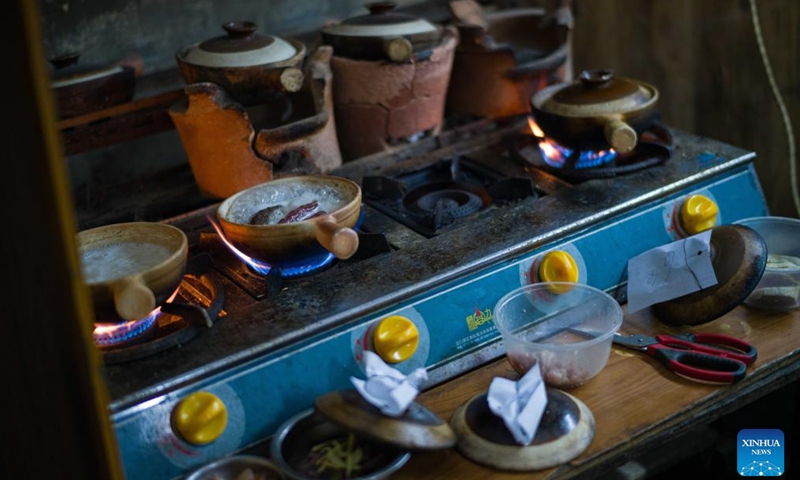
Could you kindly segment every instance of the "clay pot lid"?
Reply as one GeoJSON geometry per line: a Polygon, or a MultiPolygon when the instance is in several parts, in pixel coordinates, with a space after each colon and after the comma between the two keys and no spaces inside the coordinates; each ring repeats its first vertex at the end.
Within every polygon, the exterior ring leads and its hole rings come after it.
{"type": "Polygon", "coordinates": [[[409,450],[428,450],[450,448],[456,445],[456,437],[449,425],[421,404],[413,402],[401,417],[392,417],[385,415],[376,407],[369,403],[355,390],[343,390],[329,393],[315,399],[315,409],[331,421],[361,436],[394,445],[409,450]]]}
{"type": "Polygon", "coordinates": [[[516,471],[530,471],[546,469],[568,462],[582,453],[593,440],[595,433],[595,422],[592,413],[584,403],[571,395],[559,390],[548,388],[547,393],[548,402],[534,439],[529,446],[521,445],[516,442],[501,418],[489,410],[486,392],[476,395],[458,408],[451,419],[451,424],[459,439],[457,447],[462,454],[480,464],[498,469],[516,471]]]}
{"type": "Polygon", "coordinates": [[[639,81],[623,78],[616,78],[612,70],[585,70],[580,75],[578,81],[565,84],[554,85],[538,92],[533,96],[532,101],[534,108],[548,113],[565,116],[578,117],[593,115],[604,115],[621,114],[646,108],[656,101],[658,97],[658,90],[651,85],[639,81]]]}
{"type": "Polygon", "coordinates": [[[660,320],[677,325],[697,325],[711,321],[727,313],[741,303],[756,287],[765,271],[767,260],[767,248],[764,239],[751,228],[740,225],[722,225],[713,228],[710,239],[711,257],[712,264],[718,283],[710,288],[674,299],[653,305],[652,311],[660,320]]]}
{"type": "Polygon", "coordinates": [[[366,7],[370,10],[369,14],[350,18],[337,24],[326,27],[322,31],[327,35],[350,37],[376,37],[409,36],[437,32],[439,28],[428,21],[410,15],[391,12],[397,5],[390,2],[367,3],[366,7]]]}
{"type": "Polygon", "coordinates": [[[177,54],[179,59],[186,63],[198,66],[223,68],[228,67],[249,67],[269,64],[288,60],[297,53],[297,48],[287,41],[276,36],[255,34],[258,27],[255,23],[246,21],[230,21],[221,26],[228,34],[212,38],[191,46],[182,48],[177,54]]]}
{"type": "Polygon", "coordinates": [[[79,52],[71,52],[50,59],[49,61],[54,68],[52,75],[52,88],[60,88],[87,82],[98,79],[110,76],[123,71],[123,67],[115,64],[97,65],[82,65],[78,63],[81,53],[79,52]]]}

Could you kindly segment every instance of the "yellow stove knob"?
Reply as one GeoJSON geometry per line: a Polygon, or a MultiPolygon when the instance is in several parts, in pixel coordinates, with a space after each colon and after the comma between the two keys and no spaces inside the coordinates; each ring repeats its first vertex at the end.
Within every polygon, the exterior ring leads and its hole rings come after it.
{"type": "Polygon", "coordinates": [[[227,409],[224,403],[217,396],[210,393],[201,391],[189,395],[179,402],[173,409],[171,416],[171,423],[173,431],[187,442],[194,445],[203,445],[213,442],[223,433],[227,424],[227,409]]]}
{"type": "Polygon", "coordinates": [[[418,346],[419,340],[419,333],[415,324],[407,318],[395,315],[382,319],[375,329],[373,335],[373,342],[376,353],[387,363],[398,363],[409,359],[415,352],[418,346]]]}
{"type": "Polygon", "coordinates": [[[579,278],[579,270],[576,262],[572,256],[565,251],[559,250],[546,253],[541,260],[537,272],[538,280],[542,282],[565,282],[576,283],[579,278]]]}
{"type": "Polygon", "coordinates": [[[719,209],[716,203],[711,199],[703,195],[695,194],[685,199],[680,208],[679,217],[680,224],[683,231],[689,235],[694,235],[714,227],[719,209]]]}

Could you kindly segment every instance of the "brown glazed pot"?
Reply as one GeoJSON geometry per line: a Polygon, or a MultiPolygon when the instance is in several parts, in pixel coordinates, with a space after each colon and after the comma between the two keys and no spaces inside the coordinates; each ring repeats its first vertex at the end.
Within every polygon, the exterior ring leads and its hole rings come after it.
{"type": "Polygon", "coordinates": [[[145,317],[170,297],[178,287],[185,273],[188,253],[188,240],[183,231],[171,225],[143,222],[132,222],[104,226],[78,232],[76,238],[84,276],[84,282],[90,289],[97,323],[117,323],[128,320],[137,320],[145,317]]]}
{"type": "Polygon", "coordinates": [[[611,70],[588,70],[581,73],[578,81],[566,84],[554,85],[539,91],[532,97],[531,102],[533,116],[545,135],[565,147],[581,151],[614,149],[621,153],[630,152],[636,145],[640,134],[651,126],[655,119],[655,109],[659,96],[658,90],[650,84],[630,79],[616,78],[611,70]]]}
{"type": "Polygon", "coordinates": [[[301,259],[318,253],[323,248],[342,260],[348,258],[356,252],[359,242],[357,233],[353,229],[359,218],[361,206],[361,188],[354,182],[344,178],[320,175],[306,175],[275,180],[251,187],[232,196],[221,203],[217,211],[217,216],[226,238],[244,253],[256,259],[275,264],[301,259]],[[317,200],[324,206],[326,195],[333,195],[336,200],[332,204],[339,207],[321,216],[293,223],[258,225],[249,224],[250,217],[264,208],[281,204],[303,203],[312,199],[317,200]]]}
{"type": "Polygon", "coordinates": [[[52,77],[52,86],[56,99],[58,112],[61,118],[67,118],[101,110],[130,101],[134,97],[135,83],[135,72],[134,68],[117,64],[86,66],[78,64],[80,53],[72,53],[54,58],[49,61],[55,68],[52,77]]]}
{"type": "Polygon", "coordinates": [[[197,44],[181,48],[176,54],[176,60],[187,83],[192,84],[204,82],[213,83],[223,88],[236,100],[245,105],[252,105],[277,92],[296,92],[302,87],[304,76],[301,70],[306,51],[305,44],[296,40],[256,34],[257,25],[251,22],[236,21],[223,24],[228,35],[213,38],[197,44]]]}
{"type": "Polygon", "coordinates": [[[321,33],[324,43],[333,47],[335,55],[358,60],[389,60],[397,62],[406,62],[413,58],[419,58],[430,55],[431,51],[440,41],[442,32],[440,28],[423,19],[392,12],[396,5],[390,2],[367,3],[370,14],[351,18],[323,29],[321,33]]]}

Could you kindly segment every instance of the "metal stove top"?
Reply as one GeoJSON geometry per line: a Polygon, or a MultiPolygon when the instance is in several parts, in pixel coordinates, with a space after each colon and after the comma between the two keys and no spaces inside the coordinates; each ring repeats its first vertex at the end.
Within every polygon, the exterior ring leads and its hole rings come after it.
{"type": "MultiPolygon", "coordinates": [[[[570,183],[510,156],[502,140],[520,128],[517,124],[482,135],[481,139],[467,139],[399,162],[380,155],[348,163],[333,173],[362,183],[365,177],[403,175],[427,165],[455,157],[503,177],[530,178],[536,194],[502,205],[493,205],[449,223],[432,235],[413,230],[365,202],[362,231],[383,234],[392,250],[360,259],[337,262],[317,274],[283,280],[277,293],[254,296],[259,279],[242,286],[215,268],[210,274],[225,290],[224,315],[209,329],[187,343],[152,356],[105,368],[112,415],[129,477],[176,474],[269,436],[281,420],[310,405],[315,395],[346,386],[350,375],[358,374],[357,360],[372,325],[385,315],[400,312],[420,326],[421,346],[414,357],[397,368],[429,367],[429,387],[499,356],[504,352],[491,322],[491,309],[502,294],[529,280],[526,273],[538,253],[558,246],[576,254],[583,269],[580,280],[624,298],[625,262],[629,257],[677,238],[670,217],[681,198],[692,192],[704,192],[720,204],[719,224],[766,214],[766,206],[752,164],[754,153],[708,139],[673,130],[674,146],[670,160],[628,175],[570,183]],[[163,445],[176,442],[163,416],[184,395],[201,389],[216,391],[236,405],[228,431],[233,438],[205,447],[187,446],[171,450],[163,445]]],[[[203,236],[214,232],[206,216],[213,216],[216,205],[168,220],[188,233],[191,255],[197,253],[203,236]]]]}

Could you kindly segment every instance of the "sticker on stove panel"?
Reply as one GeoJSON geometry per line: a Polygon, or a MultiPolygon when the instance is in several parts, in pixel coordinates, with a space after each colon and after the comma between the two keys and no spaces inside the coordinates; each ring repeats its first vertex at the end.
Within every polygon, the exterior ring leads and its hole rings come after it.
{"type": "Polygon", "coordinates": [[[519,275],[520,285],[523,286],[540,281],[537,272],[543,258],[549,253],[558,251],[562,251],[570,255],[575,262],[578,272],[578,279],[577,283],[586,284],[588,275],[585,261],[580,252],[574,244],[564,244],[543,252],[523,261],[519,265],[519,275]]]}
{"type": "Polygon", "coordinates": [[[373,338],[375,330],[380,323],[385,319],[395,315],[404,317],[412,322],[418,331],[418,344],[412,356],[407,360],[397,363],[388,364],[402,373],[407,374],[418,368],[424,368],[427,364],[430,351],[430,338],[427,325],[420,313],[414,307],[406,307],[399,311],[388,314],[379,318],[352,331],[350,343],[354,360],[362,372],[364,371],[362,364],[364,349],[376,352],[373,338]]]}
{"type": "MultiPolygon", "coordinates": [[[[662,208],[662,218],[665,229],[672,241],[680,240],[688,237],[692,235],[685,231],[681,223],[680,211],[685,201],[690,197],[696,195],[701,195],[712,202],[715,206],[719,205],[713,194],[708,190],[699,190],[683,196],[670,203],[665,204],[662,208]]],[[[713,227],[724,223],[722,219],[722,212],[716,207],[716,217],[713,222],[713,227]]]]}
{"type": "Polygon", "coordinates": [[[194,445],[187,442],[178,436],[171,426],[171,415],[174,408],[185,396],[173,402],[165,402],[154,407],[147,412],[148,418],[146,428],[150,430],[147,435],[156,443],[163,456],[167,461],[184,470],[196,468],[207,463],[212,460],[226,455],[240,448],[245,428],[245,413],[241,400],[234,390],[226,384],[220,384],[203,390],[218,397],[224,404],[227,411],[227,420],[223,433],[215,440],[206,445],[194,445]]]}

